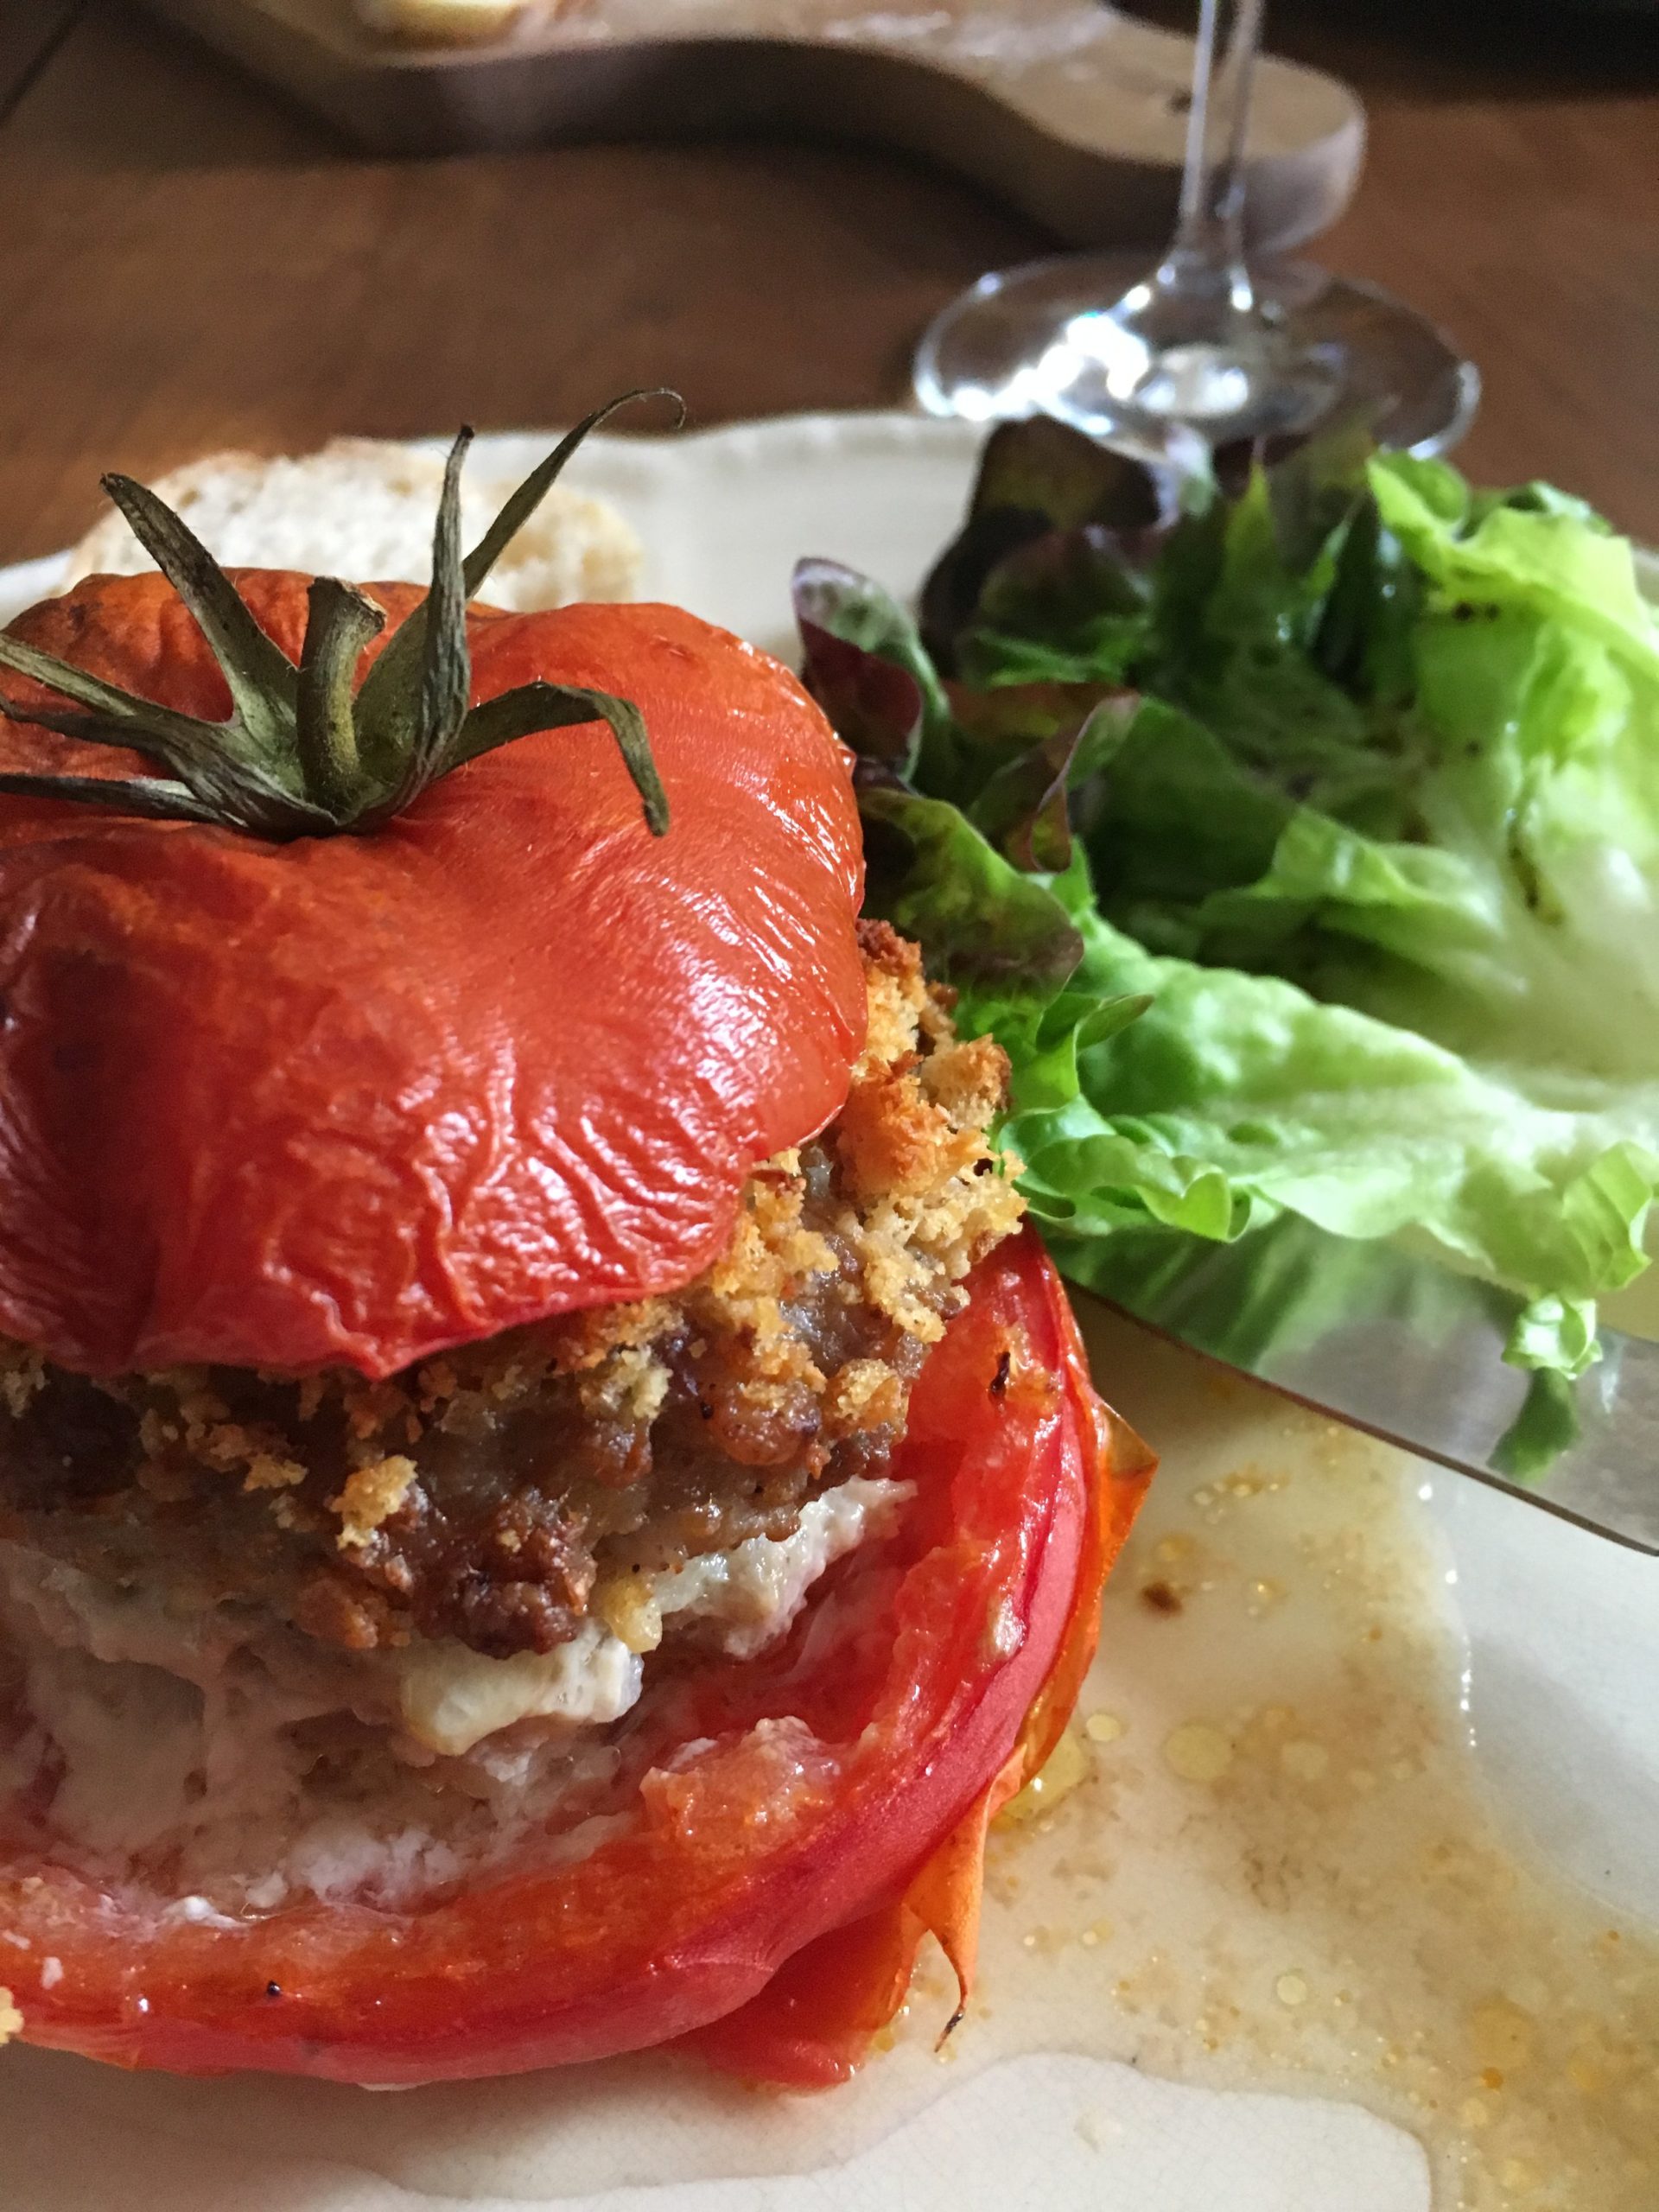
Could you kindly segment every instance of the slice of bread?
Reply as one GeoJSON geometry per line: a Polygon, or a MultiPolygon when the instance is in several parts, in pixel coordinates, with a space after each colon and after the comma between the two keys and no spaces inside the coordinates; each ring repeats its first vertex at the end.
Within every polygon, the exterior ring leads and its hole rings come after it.
{"type": "MultiPolygon", "coordinates": [[[[186,520],[224,566],[291,569],[358,582],[429,581],[434,528],[444,467],[435,454],[395,442],[340,437],[308,456],[268,460],[237,451],[208,455],[169,474],[152,488],[186,520]]],[[[493,569],[482,594],[491,605],[525,612],[582,600],[609,601],[630,598],[637,588],[642,548],[626,521],[609,503],[555,486],[493,569]]],[[[135,573],[152,565],[119,513],[111,511],[71,551],[68,582],[92,573],[135,573]]],[[[513,487],[515,480],[468,468],[462,486],[462,542],[475,543],[513,487]]]]}

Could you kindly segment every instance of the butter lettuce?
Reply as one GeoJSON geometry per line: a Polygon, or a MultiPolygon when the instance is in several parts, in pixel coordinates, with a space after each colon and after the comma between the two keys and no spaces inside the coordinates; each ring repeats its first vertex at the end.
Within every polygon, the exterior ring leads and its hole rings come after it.
{"type": "Polygon", "coordinates": [[[1629,545],[1581,505],[1543,487],[1480,495],[1447,466],[1370,454],[1346,438],[1222,484],[1152,482],[1052,423],[994,433],[972,511],[924,594],[920,626],[865,581],[813,563],[802,575],[807,675],[855,748],[870,834],[872,896],[962,991],[962,1019],[1002,1038],[1015,1071],[1006,1139],[1025,1164],[1022,1187],[1064,1268],[1101,1288],[1192,1238],[1225,1243],[1292,1216],[1342,1239],[1409,1246],[1514,1296],[1508,1358],[1547,1376],[1576,1376],[1596,1357],[1596,1300],[1639,1274],[1659,1173],[1659,637],[1629,545]]]}

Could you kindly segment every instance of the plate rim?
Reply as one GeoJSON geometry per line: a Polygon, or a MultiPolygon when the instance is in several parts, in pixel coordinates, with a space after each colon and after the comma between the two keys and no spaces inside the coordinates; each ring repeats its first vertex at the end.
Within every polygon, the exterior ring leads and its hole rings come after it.
{"type": "MultiPolygon", "coordinates": [[[[585,448],[596,459],[642,461],[653,470],[676,467],[679,454],[702,455],[710,447],[760,448],[804,441],[826,446],[853,436],[915,446],[932,445],[970,467],[993,425],[929,415],[918,409],[872,407],[844,410],[820,409],[746,417],[675,430],[597,431],[585,448]]],[[[8,622],[59,586],[73,547],[67,547],[0,566],[0,623],[8,622]]],[[[549,451],[563,432],[521,427],[480,431],[474,441],[472,458],[511,467],[503,456],[533,445],[549,451]]],[[[1635,563],[1643,595],[1659,604],[1659,550],[1632,540],[1635,563]]],[[[376,438],[371,442],[442,454],[448,449],[443,433],[428,433],[408,438],[376,438]]]]}

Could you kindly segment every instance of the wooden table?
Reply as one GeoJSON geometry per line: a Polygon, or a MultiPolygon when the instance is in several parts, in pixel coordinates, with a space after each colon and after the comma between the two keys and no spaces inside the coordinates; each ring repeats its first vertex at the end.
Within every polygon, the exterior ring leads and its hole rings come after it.
{"type": "MultiPolygon", "coordinates": [[[[32,0],[0,15],[0,561],[47,550],[76,535],[94,512],[98,471],[116,465],[143,477],[215,445],[301,449],[340,429],[385,434],[556,423],[627,384],[674,382],[702,422],[771,411],[903,404],[912,345],[930,313],[983,269],[1044,251],[1049,241],[964,187],[866,150],[760,144],[600,148],[424,163],[359,160],[266,92],[111,0],[32,0]]],[[[1318,250],[1333,268],[1398,289],[1451,327],[1483,367],[1487,402],[1462,458],[1489,480],[1548,475],[1592,498],[1630,530],[1659,538],[1659,26],[1589,17],[1529,31],[1511,6],[1481,30],[1460,11],[1285,0],[1269,16],[1275,46],[1345,73],[1370,105],[1373,146],[1357,206],[1318,250]]]]}

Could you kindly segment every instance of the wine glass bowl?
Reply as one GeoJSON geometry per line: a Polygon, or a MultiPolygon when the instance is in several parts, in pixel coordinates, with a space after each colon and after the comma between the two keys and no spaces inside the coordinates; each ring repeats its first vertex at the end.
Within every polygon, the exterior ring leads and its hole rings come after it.
{"type": "Polygon", "coordinates": [[[1061,257],[987,276],[944,309],[925,334],[915,364],[915,392],[929,412],[986,421],[1046,410],[1093,433],[1164,449],[1178,434],[1217,445],[1247,438],[1305,434],[1327,420],[1363,421],[1380,442],[1425,454],[1446,449],[1467,427],[1479,400],[1478,374],[1432,322],[1382,290],[1291,258],[1248,263],[1244,251],[1245,142],[1264,0],[1200,0],[1184,172],[1175,236],[1156,267],[1122,253],[1061,257]]]}
{"type": "Polygon", "coordinates": [[[1291,257],[1251,264],[1253,314],[1205,327],[1178,321],[1133,253],[1058,256],[984,278],[946,308],[926,332],[916,360],[916,393],[928,412],[988,422],[1046,410],[1089,431],[1162,448],[1172,426],[1186,426],[1216,445],[1243,436],[1297,434],[1337,415],[1364,421],[1380,443],[1425,454],[1450,449],[1474,417],[1480,390],[1478,371],[1433,324],[1377,289],[1291,257]],[[1150,295],[1143,318],[1136,292],[1150,295]]]}

